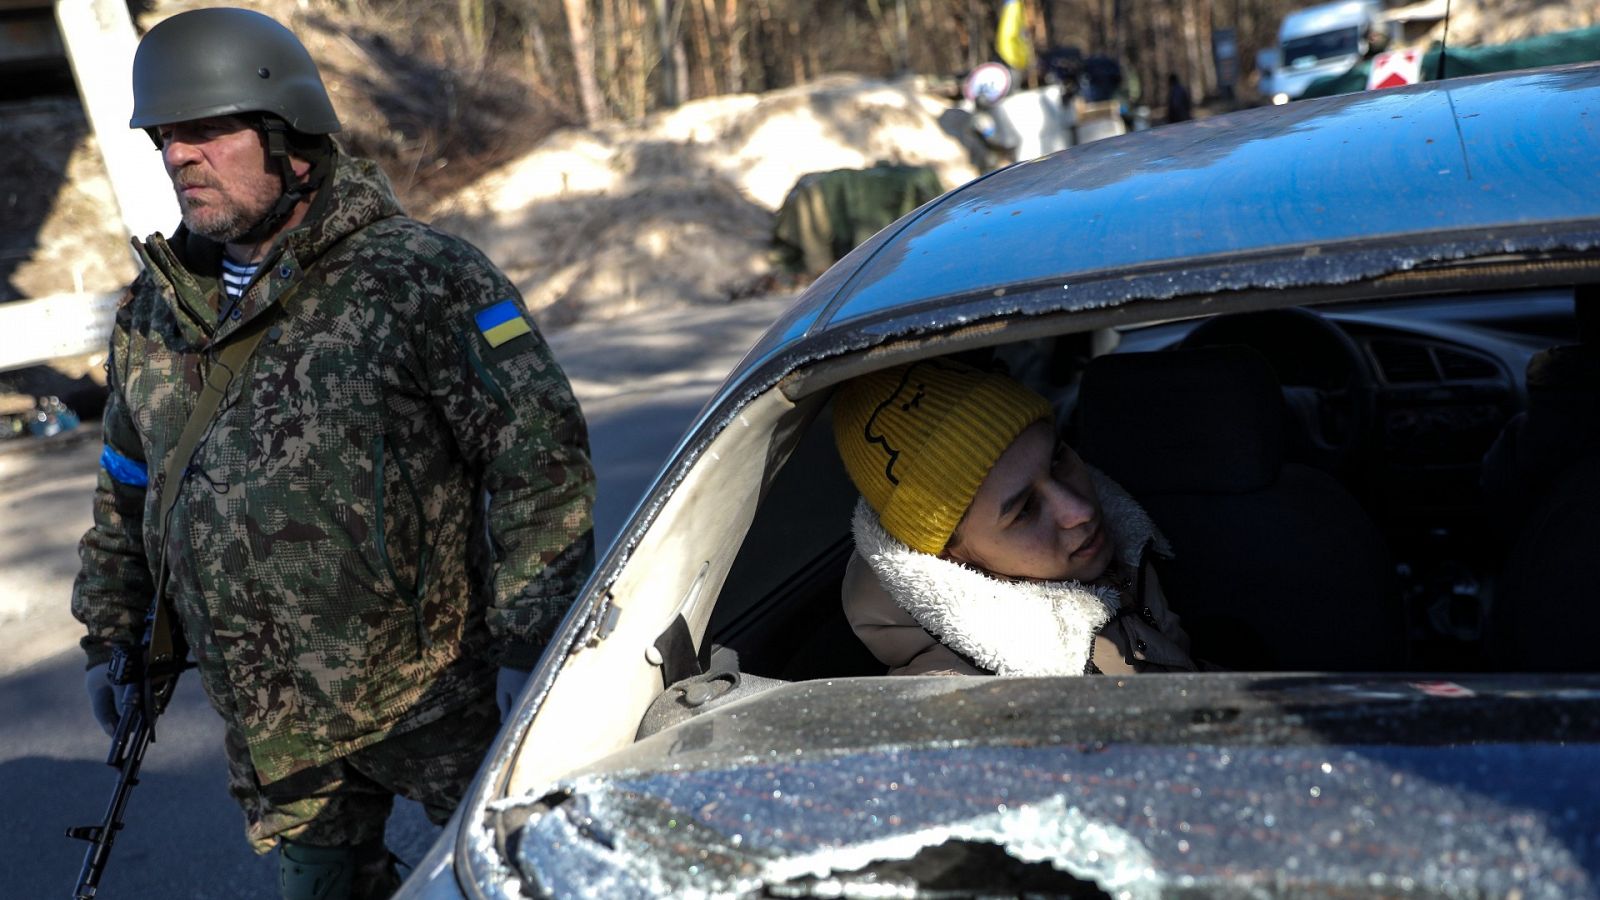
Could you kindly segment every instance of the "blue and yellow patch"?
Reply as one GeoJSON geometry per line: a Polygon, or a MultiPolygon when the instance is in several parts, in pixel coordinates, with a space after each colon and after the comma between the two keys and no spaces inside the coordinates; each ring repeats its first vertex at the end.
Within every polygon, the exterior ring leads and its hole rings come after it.
{"type": "Polygon", "coordinates": [[[497,348],[514,338],[531,332],[531,328],[514,301],[507,299],[480,310],[475,315],[476,324],[491,348],[497,348]]]}

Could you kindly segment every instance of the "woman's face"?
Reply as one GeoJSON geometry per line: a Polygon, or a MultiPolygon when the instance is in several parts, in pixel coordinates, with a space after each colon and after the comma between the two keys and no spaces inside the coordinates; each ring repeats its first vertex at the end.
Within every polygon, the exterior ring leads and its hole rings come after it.
{"type": "Polygon", "coordinates": [[[1090,581],[1102,575],[1114,557],[1110,536],[1103,526],[1099,504],[1087,467],[1069,447],[1056,441],[1050,423],[1038,422],[1023,431],[1001,456],[982,483],[944,555],[1001,577],[1027,580],[1090,581]]]}

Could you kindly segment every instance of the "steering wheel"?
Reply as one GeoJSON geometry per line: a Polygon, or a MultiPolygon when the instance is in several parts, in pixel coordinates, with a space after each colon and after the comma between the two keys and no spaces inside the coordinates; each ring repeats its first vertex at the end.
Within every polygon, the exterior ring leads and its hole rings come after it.
{"type": "Polygon", "coordinates": [[[1289,436],[1286,458],[1333,472],[1345,470],[1369,438],[1376,415],[1376,391],[1365,358],[1354,340],[1333,322],[1304,308],[1281,309],[1220,316],[1201,323],[1180,342],[1180,348],[1243,344],[1261,353],[1277,374],[1289,414],[1298,425],[1289,436]]]}

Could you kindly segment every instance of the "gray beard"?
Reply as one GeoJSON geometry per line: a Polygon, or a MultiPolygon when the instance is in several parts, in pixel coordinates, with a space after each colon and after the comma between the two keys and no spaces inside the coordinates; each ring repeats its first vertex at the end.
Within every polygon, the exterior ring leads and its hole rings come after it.
{"type": "Polygon", "coordinates": [[[227,210],[208,206],[192,207],[185,205],[182,212],[182,220],[192,233],[205,237],[220,243],[232,242],[252,229],[256,223],[245,221],[237,210],[227,210]]]}

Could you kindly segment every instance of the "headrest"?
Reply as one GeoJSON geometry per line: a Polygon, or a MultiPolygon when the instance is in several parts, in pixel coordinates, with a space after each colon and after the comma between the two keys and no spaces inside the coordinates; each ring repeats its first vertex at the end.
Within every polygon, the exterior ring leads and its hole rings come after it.
{"type": "Polygon", "coordinates": [[[1106,355],[1089,362],[1080,390],[1078,448],[1081,455],[1137,496],[1164,493],[1244,493],[1264,489],[1276,483],[1283,461],[1283,414],[1281,393],[1273,369],[1257,351],[1241,346],[1106,355]]]}

